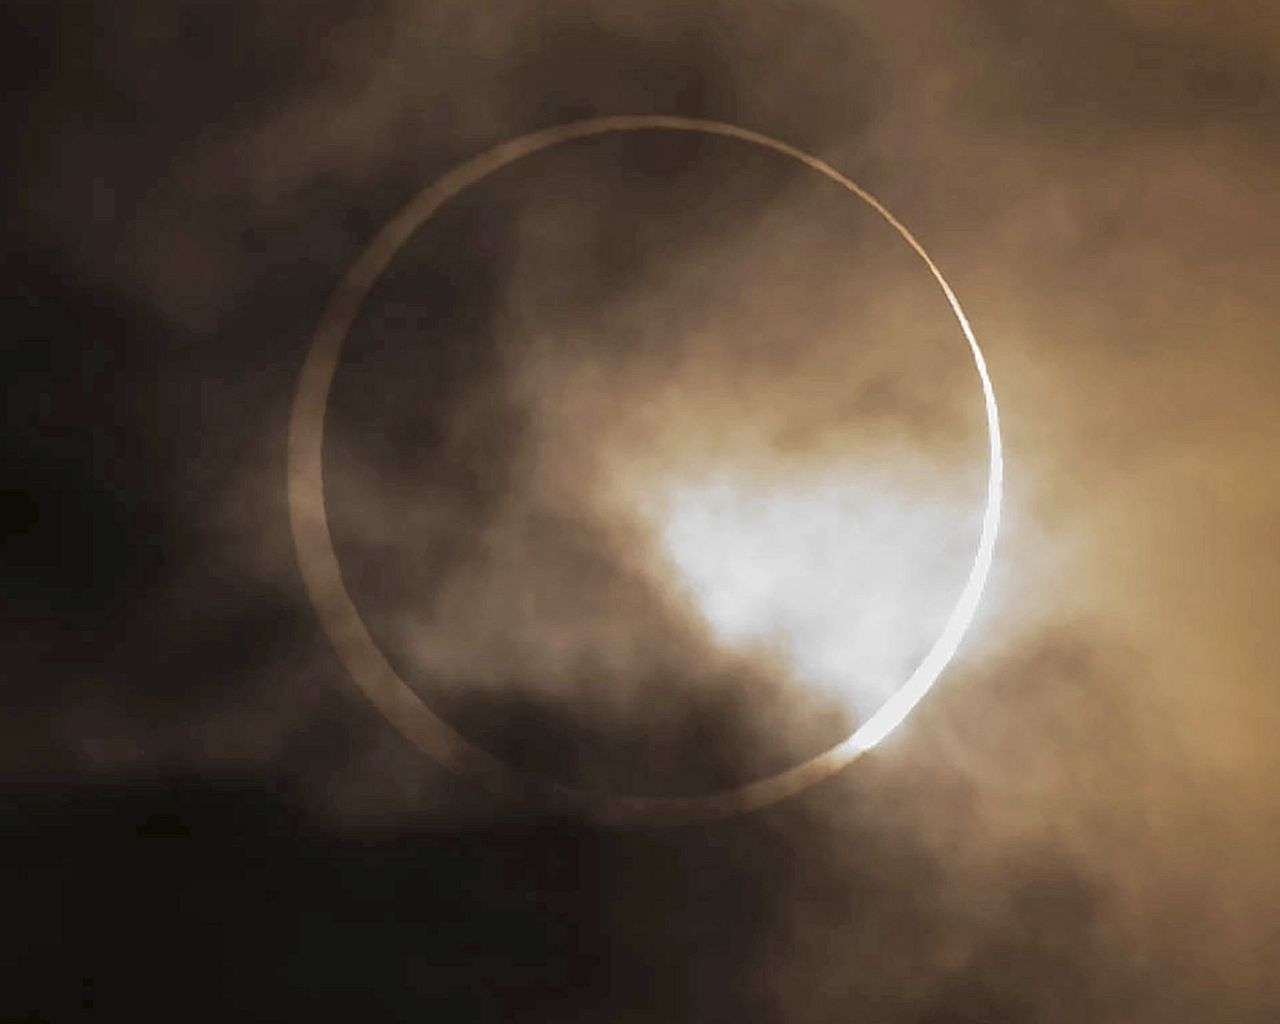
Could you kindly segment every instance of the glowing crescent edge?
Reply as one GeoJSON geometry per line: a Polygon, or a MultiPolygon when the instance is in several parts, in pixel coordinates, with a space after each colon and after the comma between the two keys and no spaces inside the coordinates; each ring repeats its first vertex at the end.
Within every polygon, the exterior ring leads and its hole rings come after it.
{"type": "Polygon", "coordinates": [[[1003,460],[997,403],[983,353],[956,295],[922,245],[879,200],[825,162],[785,142],[728,123],[669,115],[615,115],[594,117],[529,133],[464,161],[426,187],[379,231],[336,287],[312,337],[293,404],[288,437],[288,507],[299,566],[308,595],[343,664],[367,698],[412,743],[452,772],[475,778],[502,795],[545,803],[609,825],[653,824],[717,818],[753,811],[788,797],[837,772],[888,736],[926,695],[954,655],[974,617],[991,567],[1002,502],[1003,460]],[[653,129],[685,131],[739,139],[789,156],[827,177],[871,206],[921,258],[941,288],[965,335],[983,388],[990,452],[986,501],[975,558],[965,584],[937,639],[907,680],[851,735],[830,749],[777,774],[728,789],[692,796],[644,797],[581,789],[530,777],[471,743],[430,709],[392,667],[374,641],[346,589],[328,527],[322,476],[324,416],[342,345],[365,297],[404,243],[449,199],[503,166],[560,143],[606,133],[653,129]]]}

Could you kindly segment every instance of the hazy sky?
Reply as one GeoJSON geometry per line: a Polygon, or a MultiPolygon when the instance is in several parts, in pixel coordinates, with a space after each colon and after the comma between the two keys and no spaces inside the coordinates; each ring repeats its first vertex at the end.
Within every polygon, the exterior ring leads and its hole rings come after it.
{"type": "MultiPolygon", "coordinates": [[[[0,986],[0,1018],[60,1021],[84,1016],[500,1021],[1265,1022],[1280,1017],[1280,743],[1277,641],[1280,401],[1280,9],[1261,0],[716,3],[236,3],[16,4],[4,112],[10,157],[6,386],[4,828],[14,983],[0,986]],[[383,222],[450,165],[516,134],[590,114],[654,112],[723,119],[802,145],[867,186],[914,230],[960,295],[989,359],[1006,431],[1006,516],[987,598],[956,662],[900,733],[835,779],[774,809],[728,822],[614,833],[500,803],[420,755],[367,705],[338,662],[301,587],[285,506],[287,414],[310,334],[335,283],[383,222]]],[[[927,273],[875,215],[808,171],[730,140],[652,135],[586,140],[510,166],[463,194],[410,240],[370,295],[348,338],[331,396],[325,470],[333,538],[353,600],[401,675],[464,733],[527,771],[637,792],[693,792],[774,771],[837,740],[919,657],[955,598],[976,536],[985,456],[980,392],[959,331],[927,273]]]]}

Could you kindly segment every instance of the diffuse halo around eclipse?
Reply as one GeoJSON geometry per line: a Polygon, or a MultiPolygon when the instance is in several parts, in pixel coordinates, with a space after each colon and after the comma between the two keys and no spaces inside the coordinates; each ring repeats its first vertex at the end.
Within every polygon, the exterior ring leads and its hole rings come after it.
{"type": "Polygon", "coordinates": [[[919,242],[881,202],[827,163],[783,141],[724,122],[664,115],[620,115],[589,118],[525,134],[462,162],[428,186],[382,228],[344,276],[325,309],[310,344],[295,395],[288,440],[288,506],[298,561],[308,595],[343,664],[364,694],[409,741],[450,770],[477,779],[499,793],[583,815],[606,824],[643,824],[716,818],[752,811],[797,793],[842,769],[893,731],[929,691],[953,657],[974,616],[990,570],[1001,510],[1003,462],[997,403],[984,357],[955,293],[919,242]],[[976,552],[965,583],[941,631],[919,664],[877,711],[841,743],[782,772],[732,788],[692,796],[644,797],[575,788],[532,776],[482,750],[433,712],[391,665],[370,634],[346,588],[328,526],[323,485],[324,416],[342,346],[364,299],[402,246],[445,202],[501,167],[558,144],[602,134],[647,130],[683,131],[736,139],[780,153],[818,172],[873,208],[919,257],[942,290],[966,340],[982,386],[989,440],[989,468],[984,512],[976,552]]]}

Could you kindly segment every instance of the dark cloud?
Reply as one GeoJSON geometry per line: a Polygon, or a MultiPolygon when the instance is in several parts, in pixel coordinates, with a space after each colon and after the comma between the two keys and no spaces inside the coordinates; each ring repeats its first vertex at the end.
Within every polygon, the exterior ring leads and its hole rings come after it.
{"type": "MultiPolygon", "coordinates": [[[[229,4],[21,4],[12,10],[4,122],[16,178],[7,197],[4,601],[7,963],[19,968],[0,1000],[5,1019],[64,1020],[77,1014],[563,1020],[1194,1021],[1275,1017],[1276,876],[1274,618],[1280,603],[1269,553],[1276,519],[1275,160],[1280,32],[1266,3],[907,4],[525,3],[229,4]],[[1010,508],[992,589],[964,658],[898,738],[838,778],[758,816],[707,825],[609,833],[502,804],[423,759],[363,702],[335,659],[306,600],[293,559],[283,487],[287,414],[307,337],[334,282],[383,221],[442,169],[511,135],[581,115],[626,111],[726,118],[805,145],[875,190],[914,227],[954,282],[988,349],[1008,429],[1010,508]]],[[[327,468],[335,539],[353,595],[381,644],[414,686],[488,748],[552,775],[658,792],[689,791],[773,770],[826,744],[848,724],[759,650],[730,654],[653,570],[652,541],[605,482],[650,483],[655,464],[724,460],[746,481],[846,458],[932,503],[916,555],[980,492],[980,435],[970,371],[938,295],[863,209],[833,202],[802,171],[726,140],[627,136],[568,146],[496,175],[443,210],[382,278],[349,338],[332,398],[327,468]]]]}

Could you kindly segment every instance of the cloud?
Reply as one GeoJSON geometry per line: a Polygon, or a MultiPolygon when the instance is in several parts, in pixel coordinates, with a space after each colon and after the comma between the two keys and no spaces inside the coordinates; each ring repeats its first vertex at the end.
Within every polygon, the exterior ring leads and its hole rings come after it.
{"type": "MultiPolygon", "coordinates": [[[[132,881],[144,921],[165,923],[148,871],[124,867],[148,843],[133,817],[186,819],[198,871],[170,881],[198,897],[232,834],[271,854],[229,905],[239,926],[304,920],[296,988],[344,963],[406,1005],[435,996],[536,1019],[535,979],[581,994],[575,1012],[637,1019],[1138,1020],[1266,1019],[1277,998],[1264,955],[1275,937],[1274,676],[1275,369],[1277,29],[1268,4],[855,4],[373,4],[338,15],[282,4],[22,10],[32,63],[11,126],[23,187],[12,199],[18,243],[6,262],[16,295],[10,460],[32,515],[5,548],[15,701],[5,747],[15,787],[54,795],[23,820],[57,822],[99,859],[47,868],[45,892],[104,892],[117,871],[132,881]],[[989,356],[1007,430],[1009,507],[988,602],[959,662],[894,742],[836,780],[761,816],[694,829],[607,835],[493,804],[412,752],[354,692],[318,630],[295,573],[283,497],[285,420],[307,335],[332,284],[380,223],[443,168],[512,134],[591,112],[654,110],[732,119],[816,150],[881,196],[922,238],[960,294],[989,356]],[[243,789],[234,814],[200,803],[230,776],[243,789]],[[311,911],[338,892],[331,931],[311,911]],[[260,910],[283,883],[289,914],[260,910]],[[387,870],[408,898],[378,895],[387,870]]],[[[551,152],[485,181],[418,234],[378,286],[347,344],[330,411],[327,473],[335,540],[360,611],[403,673],[479,742],[549,774],[669,793],[764,773],[822,746],[847,723],[782,649],[764,653],[745,634],[781,615],[766,599],[717,633],[695,591],[724,584],[717,549],[764,572],[791,497],[855,478],[888,516],[873,555],[926,568],[907,588],[926,610],[945,604],[948,558],[962,564],[981,472],[981,418],[963,347],[928,280],[867,213],[795,170],[724,141],[626,137],[551,152]]],[[[822,555],[846,504],[855,489],[809,517],[822,555]]],[[[235,991],[281,992],[279,977],[261,975],[235,991]]],[[[34,825],[33,865],[57,845],[34,825]]]]}

